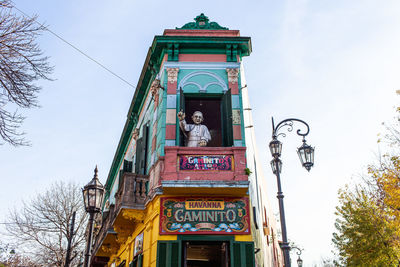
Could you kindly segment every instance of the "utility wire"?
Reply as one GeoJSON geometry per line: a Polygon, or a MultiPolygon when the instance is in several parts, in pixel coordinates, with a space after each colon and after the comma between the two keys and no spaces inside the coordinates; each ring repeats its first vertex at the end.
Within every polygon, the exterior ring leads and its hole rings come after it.
{"type": "Polygon", "coordinates": [[[57,34],[41,23],[18,8],[16,6],[14,2],[10,1],[13,5],[12,7],[19,11],[20,12],[25,16],[33,20],[42,27],[46,30],[65,43],[89,59],[94,62],[107,71],[127,84],[132,88],[136,88],[136,87],[108,68],[87,54],[57,34]]]}

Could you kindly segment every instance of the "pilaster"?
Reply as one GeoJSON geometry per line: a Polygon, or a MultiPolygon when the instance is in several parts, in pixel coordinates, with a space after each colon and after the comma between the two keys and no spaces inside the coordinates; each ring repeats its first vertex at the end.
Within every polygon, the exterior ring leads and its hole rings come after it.
{"type": "Polygon", "coordinates": [[[234,144],[239,143],[242,139],[242,133],[241,112],[241,108],[239,104],[239,94],[238,81],[239,69],[237,68],[227,68],[226,70],[227,72],[229,88],[231,89],[232,101],[233,105],[232,106],[232,116],[233,130],[233,134],[234,144]]]}
{"type": "MultiPolygon", "coordinates": [[[[176,106],[172,106],[174,107],[168,107],[166,111],[166,131],[165,136],[166,140],[166,144],[175,145],[176,135],[176,106]]],[[[166,69],[167,73],[167,98],[170,96],[176,96],[179,68],[168,68],[166,69]]]]}

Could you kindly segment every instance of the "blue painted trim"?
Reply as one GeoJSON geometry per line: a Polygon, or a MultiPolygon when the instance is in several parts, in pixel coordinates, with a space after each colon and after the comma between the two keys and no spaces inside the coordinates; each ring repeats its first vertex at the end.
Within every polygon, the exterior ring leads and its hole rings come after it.
{"type": "Polygon", "coordinates": [[[176,109],[176,97],[177,99],[176,95],[167,95],[167,108],[170,109],[176,109]]]}
{"type": "Polygon", "coordinates": [[[241,140],[234,140],[234,147],[242,147],[243,145],[243,141],[241,140]]]}
{"type": "Polygon", "coordinates": [[[165,140],[165,146],[175,146],[176,142],[175,140],[165,140]]]}
{"type": "Polygon", "coordinates": [[[180,81],[177,87],[177,91],[178,93],[180,92],[180,88],[182,88],[186,85],[191,84],[198,86],[200,91],[206,91],[207,87],[213,84],[214,84],[218,85],[222,87],[223,91],[227,91],[229,89],[228,88],[225,81],[218,75],[211,72],[205,71],[194,71],[187,75],[182,79],[180,81]],[[210,76],[216,79],[218,81],[214,82],[211,82],[207,84],[203,87],[196,83],[188,81],[191,78],[199,75],[203,75],[210,76]]]}
{"type": "Polygon", "coordinates": [[[241,112],[241,131],[243,144],[246,144],[245,135],[244,115],[243,107],[242,90],[242,82],[241,78],[242,74],[241,70],[243,69],[240,69],[238,74],[238,78],[239,94],[239,101],[241,112]]]}
{"type": "Polygon", "coordinates": [[[232,95],[232,109],[241,109],[240,100],[239,95],[232,95]]]}
{"type": "Polygon", "coordinates": [[[237,62],[211,62],[213,63],[207,62],[174,62],[166,61],[162,67],[162,71],[163,71],[167,68],[191,69],[199,69],[197,70],[206,69],[218,69],[235,68],[239,68],[241,63],[237,62]]]}

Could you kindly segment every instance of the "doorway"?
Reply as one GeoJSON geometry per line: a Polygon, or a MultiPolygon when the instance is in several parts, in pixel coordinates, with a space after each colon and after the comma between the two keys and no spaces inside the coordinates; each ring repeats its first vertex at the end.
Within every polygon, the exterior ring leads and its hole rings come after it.
{"type": "Polygon", "coordinates": [[[230,260],[229,249],[229,242],[213,241],[183,241],[183,257],[184,267],[229,267],[230,265],[229,258],[230,260]]]}

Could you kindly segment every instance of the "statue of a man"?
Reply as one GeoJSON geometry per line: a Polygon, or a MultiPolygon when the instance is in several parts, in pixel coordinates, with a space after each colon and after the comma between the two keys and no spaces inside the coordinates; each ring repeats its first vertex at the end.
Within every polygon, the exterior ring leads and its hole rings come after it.
{"type": "Polygon", "coordinates": [[[177,115],[179,119],[179,124],[181,129],[185,134],[186,138],[186,147],[202,147],[206,146],[209,141],[211,140],[211,136],[207,127],[207,126],[201,124],[203,120],[203,114],[199,111],[194,111],[192,118],[194,124],[187,124],[185,120],[185,114],[181,110],[177,115]]]}

